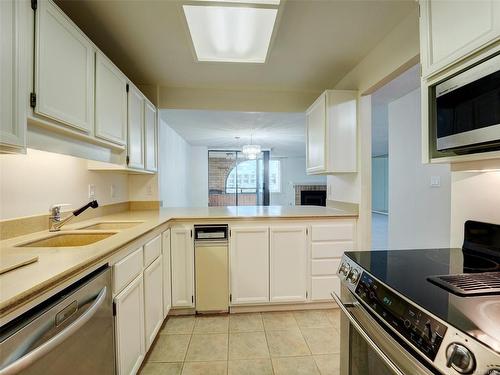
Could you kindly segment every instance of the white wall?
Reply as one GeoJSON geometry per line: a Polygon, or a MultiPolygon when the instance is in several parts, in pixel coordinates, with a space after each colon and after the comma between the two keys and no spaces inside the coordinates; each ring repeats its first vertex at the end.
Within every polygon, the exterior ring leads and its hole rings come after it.
{"type": "Polygon", "coordinates": [[[306,162],[305,157],[289,157],[285,158],[276,158],[281,160],[281,183],[282,181],[281,193],[270,193],[270,205],[295,206],[295,194],[294,185],[299,184],[315,184],[326,185],[326,176],[310,175],[306,175],[306,162]]]}
{"type": "MultiPolygon", "coordinates": [[[[491,172],[452,172],[451,201],[451,238],[450,243],[452,247],[461,247],[463,242],[463,227],[466,220],[474,220],[500,224],[500,170],[491,172]]],[[[500,160],[497,165],[500,169],[500,160]]]]}
{"type": "Polygon", "coordinates": [[[129,201],[128,184],[128,175],[115,172],[100,172],[88,171],[86,160],[70,156],[29,149],[26,155],[0,155],[0,219],[6,219],[43,214],[47,214],[51,205],[57,203],[68,203],[72,205],[63,210],[75,209],[88,202],[88,184],[95,184],[95,197],[101,205],[129,201]],[[115,197],[111,197],[111,185],[115,186],[115,197]]]}
{"type": "Polygon", "coordinates": [[[159,173],[160,199],[163,207],[208,207],[208,151],[206,147],[192,146],[186,141],[162,119],[160,119],[159,126],[159,173]]]}
{"type": "Polygon", "coordinates": [[[389,248],[415,248],[448,247],[450,235],[451,177],[449,165],[425,165],[421,163],[421,135],[420,88],[388,104],[389,106],[389,248]],[[439,188],[430,186],[431,176],[436,176],[440,178],[441,184],[439,188]]]}

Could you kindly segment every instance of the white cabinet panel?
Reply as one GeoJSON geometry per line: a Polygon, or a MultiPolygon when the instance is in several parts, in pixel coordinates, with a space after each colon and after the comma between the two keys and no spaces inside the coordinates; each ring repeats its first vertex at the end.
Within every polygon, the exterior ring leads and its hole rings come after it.
{"type": "Polygon", "coordinates": [[[113,265],[113,292],[118,293],[129,283],[138,276],[142,272],[143,268],[143,248],[141,247],[135,251],[119,261],[113,265]]]}
{"type": "Polygon", "coordinates": [[[496,0],[484,0],[480,1],[474,0],[448,1],[432,0],[420,0],[420,7],[421,12],[420,23],[421,62],[424,76],[428,76],[446,68],[466,56],[500,39],[500,2],[496,0]]]}
{"type": "Polygon", "coordinates": [[[322,172],[326,170],[326,148],[325,144],[326,140],[326,93],[323,93],[311,106],[306,112],[307,130],[306,134],[307,136],[306,152],[307,156],[307,172],[310,173],[322,172]]]}
{"type": "Polygon", "coordinates": [[[311,272],[312,276],[317,276],[326,275],[330,276],[335,275],[338,269],[341,259],[321,259],[317,260],[311,260],[311,272]]]}
{"type": "Polygon", "coordinates": [[[311,237],[312,241],[352,241],[354,237],[355,224],[353,220],[339,220],[330,224],[312,225],[311,230],[311,237]]]}
{"type": "Polygon", "coordinates": [[[159,234],[158,236],[154,238],[148,242],[144,245],[144,267],[148,267],[157,257],[161,255],[161,248],[162,244],[161,237],[159,234]]]}
{"type": "Polygon", "coordinates": [[[332,300],[331,295],[332,291],[339,294],[340,290],[340,281],[338,277],[334,275],[329,276],[312,276],[312,291],[311,300],[332,300]]]}
{"type": "Polygon", "coordinates": [[[61,10],[50,1],[38,1],[37,17],[36,61],[35,77],[37,101],[35,112],[39,114],[55,120],[87,133],[93,133],[94,123],[94,48],[92,44],[61,10]]]}
{"type": "Polygon", "coordinates": [[[269,302],[269,233],[267,227],[232,227],[230,233],[230,258],[231,286],[232,304],[237,304],[269,302]]]}
{"type": "Polygon", "coordinates": [[[343,241],[341,242],[314,242],[311,244],[312,254],[311,254],[313,259],[324,258],[341,257],[345,251],[350,251],[354,250],[354,242],[350,241],[343,241]]]}
{"type": "Polygon", "coordinates": [[[144,271],[144,304],[145,326],[145,348],[146,352],[150,347],[154,340],[163,322],[163,290],[162,286],[163,282],[163,260],[161,255],[150,265],[144,271]]]}
{"type": "Polygon", "coordinates": [[[137,373],[144,357],[145,352],[144,319],[143,273],[126,287],[114,300],[116,308],[115,330],[116,338],[117,364],[117,373],[121,375],[137,373]]]}
{"type": "Polygon", "coordinates": [[[172,304],[173,307],[194,307],[194,249],[191,234],[191,229],[181,227],[181,228],[171,228],[171,252],[172,304]]]}
{"type": "Polygon", "coordinates": [[[270,298],[271,302],[280,302],[303,301],[306,299],[307,250],[306,231],[306,227],[283,227],[271,227],[270,232],[270,298]]]}
{"type": "Polygon", "coordinates": [[[134,168],[143,169],[144,167],[144,99],[140,91],[133,86],[131,84],[129,88],[128,105],[128,155],[129,159],[128,166],[134,168]]]}
{"type": "Polygon", "coordinates": [[[28,16],[23,13],[24,3],[14,0],[2,0],[0,4],[0,43],[2,47],[0,65],[0,151],[12,152],[24,150],[26,143],[25,137],[26,129],[26,99],[28,95],[26,81],[27,72],[25,62],[27,61],[26,52],[27,45],[25,20],[28,16]]]}
{"type": "Polygon", "coordinates": [[[167,316],[171,308],[171,250],[170,229],[167,229],[162,235],[162,246],[163,268],[163,301],[164,305],[163,310],[164,314],[164,318],[167,316]]]}
{"type": "Polygon", "coordinates": [[[145,169],[151,171],[157,171],[157,116],[156,108],[152,104],[145,100],[145,164],[145,169]]]}
{"type": "Polygon", "coordinates": [[[127,80],[121,71],[112,64],[99,50],[96,54],[95,70],[96,68],[95,93],[95,132],[96,136],[121,145],[125,145],[127,141],[127,91],[126,93],[127,80]]]}

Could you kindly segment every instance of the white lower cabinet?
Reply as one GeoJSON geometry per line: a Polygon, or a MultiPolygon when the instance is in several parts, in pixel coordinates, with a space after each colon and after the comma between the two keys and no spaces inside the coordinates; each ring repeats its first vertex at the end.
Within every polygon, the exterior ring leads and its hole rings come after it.
{"type": "Polygon", "coordinates": [[[155,261],[144,270],[144,305],[145,327],[145,350],[147,351],[153,342],[160,328],[163,321],[163,260],[161,254],[155,261]]]}
{"type": "Polygon", "coordinates": [[[192,232],[191,228],[181,227],[171,228],[171,270],[172,292],[172,307],[194,307],[194,250],[192,238],[192,232]]]}
{"type": "Polygon", "coordinates": [[[141,274],[128,285],[120,294],[115,297],[114,302],[116,310],[115,328],[116,340],[117,362],[117,372],[119,375],[130,374],[135,374],[138,370],[141,364],[145,354],[144,325],[144,295],[143,276],[141,274]]]}
{"type": "Polygon", "coordinates": [[[340,289],[340,279],[335,275],[331,275],[327,276],[312,276],[312,291],[311,300],[332,300],[331,292],[334,292],[339,295],[340,289]]]}
{"type": "Polygon", "coordinates": [[[268,227],[231,227],[230,246],[231,299],[233,305],[239,304],[269,302],[269,231],[268,227]]]}
{"type": "Polygon", "coordinates": [[[170,229],[167,229],[162,235],[162,248],[163,270],[163,307],[164,319],[167,316],[171,308],[171,270],[171,242],[170,229]]]}
{"type": "Polygon", "coordinates": [[[297,302],[306,300],[307,282],[306,276],[307,266],[307,253],[306,226],[288,226],[284,227],[270,227],[270,302],[297,302]]]}

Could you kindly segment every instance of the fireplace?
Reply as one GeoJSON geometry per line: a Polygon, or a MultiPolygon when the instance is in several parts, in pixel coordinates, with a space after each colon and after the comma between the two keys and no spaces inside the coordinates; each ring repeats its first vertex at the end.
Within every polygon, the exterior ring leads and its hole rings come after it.
{"type": "Polygon", "coordinates": [[[326,206],[326,191],[322,190],[302,190],[300,194],[300,204],[303,205],[326,206]]]}

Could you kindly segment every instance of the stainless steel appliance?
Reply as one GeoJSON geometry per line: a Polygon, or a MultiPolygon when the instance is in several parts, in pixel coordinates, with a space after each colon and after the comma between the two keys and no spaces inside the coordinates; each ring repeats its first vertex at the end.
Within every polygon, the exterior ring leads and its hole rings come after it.
{"type": "Polygon", "coordinates": [[[500,149],[500,55],[497,55],[436,85],[434,94],[435,100],[434,106],[435,112],[436,147],[438,151],[462,149],[471,149],[478,148],[482,150],[500,149]]]}
{"type": "Polygon", "coordinates": [[[341,322],[341,375],[383,375],[391,374],[404,375],[437,374],[456,375],[461,374],[500,375],[500,293],[490,291],[495,285],[484,285],[484,273],[500,273],[500,226],[469,221],[465,226],[465,241],[462,249],[435,249],[358,252],[345,252],[338,273],[341,280],[340,295],[332,294],[342,311],[341,322]],[[460,284],[467,289],[476,289],[481,292],[466,295],[450,291],[449,287],[436,282],[435,278],[445,275],[456,276],[467,275],[467,285],[460,284]]]}
{"type": "Polygon", "coordinates": [[[228,312],[229,306],[229,279],[228,256],[228,225],[194,225],[195,241],[195,259],[196,313],[219,313],[228,312]]]}
{"type": "Polygon", "coordinates": [[[48,374],[55,375],[70,374],[115,374],[115,368],[112,298],[111,293],[111,273],[109,267],[102,267],[81,280],[1,328],[0,335],[0,374],[48,374]]]}

